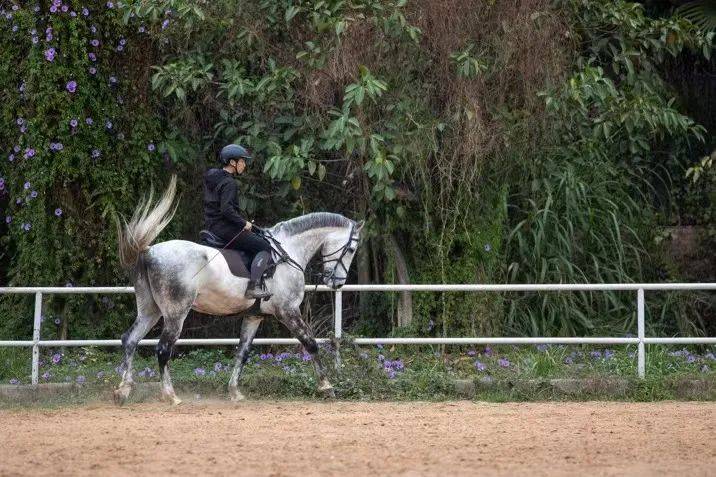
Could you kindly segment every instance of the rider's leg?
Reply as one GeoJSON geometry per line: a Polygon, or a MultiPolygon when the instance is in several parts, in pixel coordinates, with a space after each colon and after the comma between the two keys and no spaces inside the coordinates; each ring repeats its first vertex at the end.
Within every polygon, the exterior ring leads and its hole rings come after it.
{"type": "Polygon", "coordinates": [[[261,287],[261,278],[268,264],[271,257],[271,246],[266,240],[250,232],[243,232],[235,241],[234,247],[255,254],[251,265],[250,280],[246,292],[246,297],[257,299],[270,297],[270,293],[261,287]]]}

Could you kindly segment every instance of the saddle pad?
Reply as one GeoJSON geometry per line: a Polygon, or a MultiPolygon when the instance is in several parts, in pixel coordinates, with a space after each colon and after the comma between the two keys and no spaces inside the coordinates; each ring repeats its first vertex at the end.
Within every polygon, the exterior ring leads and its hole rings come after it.
{"type": "Polygon", "coordinates": [[[244,260],[244,254],[236,250],[228,249],[220,249],[220,251],[226,260],[227,263],[232,274],[238,277],[245,278],[250,278],[250,273],[244,260]]]}

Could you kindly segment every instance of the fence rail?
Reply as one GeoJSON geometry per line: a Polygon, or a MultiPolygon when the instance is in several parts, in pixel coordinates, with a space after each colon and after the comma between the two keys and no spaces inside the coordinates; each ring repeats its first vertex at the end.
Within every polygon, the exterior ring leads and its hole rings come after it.
{"type": "MultiPolygon", "coordinates": [[[[645,337],[645,291],[716,290],[716,283],[644,283],[640,284],[450,284],[434,285],[426,284],[404,285],[347,285],[337,291],[323,285],[306,285],[306,292],[334,292],[334,334],[339,340],[342,336],[342,292],[398,292],[402,291],[425,292],[522,292],[531,291],[554,292],[585,291],[636,291],[637,319],[637,337],[468,337],[434,338],[354,338],[355,344],[409,344],[416,345],[439,344],[491,344],[495,345],[554,344],[588,344],[637,345],[637,373],[642,379],[645,375],[646,344],[716,344],[716,337],[645,337]]],[[[121,340],[41,340],[42,308],[43,294],[134,294],[134,287],[0,287],[0,294],[35,294],[33,335],[31,340],[12,340],[0,341],[0,347],[32,347],[32,385],[39,384],[39,356],[41,347],[70,346],[121,346],[121,340]]],[[[239,345],[240,339],[222,338],[218,339],[180,339],[175,344],[202,346],[239,345]]],[[[257,338],[254,343],[260,345],[273,345],[299,344],[298,340],[290,338],[275,338],[271,339],[257,338]]],[[[158,344],[158,339],[144,339],[138,345],[149,346],[158,344]]],[[[318,342],[331,341],[326,338],[318,338],[318,342]]]]}

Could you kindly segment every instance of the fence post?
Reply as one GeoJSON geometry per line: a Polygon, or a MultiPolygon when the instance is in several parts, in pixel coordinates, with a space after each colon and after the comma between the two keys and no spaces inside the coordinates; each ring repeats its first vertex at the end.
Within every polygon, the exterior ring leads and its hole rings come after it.
{"type": "Polygon", "coordinates": [[[638,376],[643,379],[645,376],[645,345],[644,341],[645,337],[645,310],[644,289],[639,288],[637,294],[637,309],[638,345],[638,376]]]}
{"type": "Polygon", "coordinates": [[[339,289],[334,291],[334,334],[336,346],[335,363],[336,371],[340,368],[341,363],[340,352],[340,340],[342,337],[342,291],[339,289]]]}
{"type": "Polygon", "coordinates": [[[32,372],[31,379],[32,385],[37,385],[39,381],[39,356],[40,352],[39,347],[41,323],[42,311],[42,292],[36,292],[35,296],[34,317],[33,334],[32,361],[32,372]]]}

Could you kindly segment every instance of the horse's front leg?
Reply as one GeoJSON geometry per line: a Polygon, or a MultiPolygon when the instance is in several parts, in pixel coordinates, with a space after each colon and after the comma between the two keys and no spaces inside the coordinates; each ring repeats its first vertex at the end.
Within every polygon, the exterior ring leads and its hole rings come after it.
{"type": "Polygon", "coordinates": [[[243,368],[248,358],[251,345],[260,324],[263,318],[259,316],[248,316],[243,319],[240,335],[240,343],[237,349],[236,360],[229,383],[229,395],[231,400],[236,402],[246,399],[239,389],[238,385],[243,368]]]}
{"type": "Polygon", "coordinates": [[[299,309],[291,309],[281,313],[281,318],[280,320],[301,343],[306,351],[311,355],[313,364],[318,378],[318,390],[322,392],[326,397],[335,398],[335,393],[333,387],[327,377],[325,369],[320,360],[318,353],[318,346],[312,331],[302,319],[299,309]]]}

